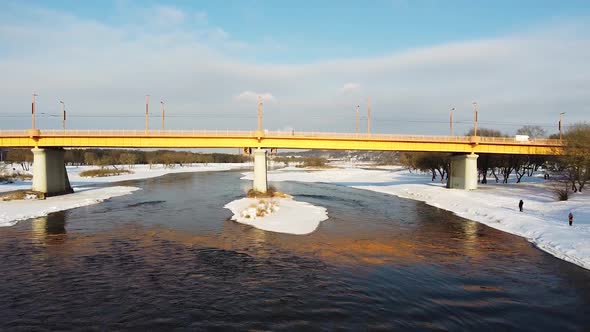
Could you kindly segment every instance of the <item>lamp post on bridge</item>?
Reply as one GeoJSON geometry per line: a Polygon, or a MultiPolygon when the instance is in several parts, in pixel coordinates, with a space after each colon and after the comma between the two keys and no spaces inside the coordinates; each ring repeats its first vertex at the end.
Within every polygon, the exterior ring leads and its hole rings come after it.
{"type": "Polygon", "coordinates": [[[163,101],[159,102],[161,103],[161,107],[162,121],[162,130],[166,129],[165,128],[165,110],[164,103],[163,101]]]}
{"type": "Polygon", "coordinates": [[[370,97],[368,97],[367,102],[367,134],[369,137],[371,133],[370,120],[371,112],[371,108],[370,97]]]}
{"type": "Polygon", "coordinates": [[[66,128],[66,117],[65,104],[64,102],[60,100],[62,115],[62,129],[65,130],[66,128]]]}
{"type": "Polygon", "coordinates": [[[147,134],[149,130],[149,94],[146,95],[145,113],[145,133],[147,134]]]}
{"type": "Polygon", "coordinates": [[[477,136],[477,131],[478,113],[478,106],[477,102],[473,102],[474,108],[474,136],[477,136]]]}
{"type": "Polygon", "coordinates": [[[262,122],[263,110],[263,106],[262,97],[260,96],[258,96],[258,103],[257,107],[258,115],[258,131],[260,136],[261,134],[263,129],[262,128],[262,122]]]}
{"type": "Polygon", "coordinates": [[[360,105],[357,105],[356,108],[356,133],[357,137],[359,133],[359,128],[360,120],[359,111],[360,105]]]}
{"type": "Polygon", "coordinates": [[[562,130],[563,118],[563,114],[567,113],[565,112],[560,112],[559,127],[559,139],[562,140],[562,130]]]}
{"type": "Polygon", "coordinates": [[[454,106],[452,109],[451,107],[451,115],[449,119],[449,124],[451,128],[451,138],[453,135],[453,111],[455,110],[454,106]]]}
{"type": "Polygon", "coordinates": [[[35,93],[33,93],[32,96],[32,129],[35,129],[35,117],[36,99],[35,97],[39,95],[35,93]]]}

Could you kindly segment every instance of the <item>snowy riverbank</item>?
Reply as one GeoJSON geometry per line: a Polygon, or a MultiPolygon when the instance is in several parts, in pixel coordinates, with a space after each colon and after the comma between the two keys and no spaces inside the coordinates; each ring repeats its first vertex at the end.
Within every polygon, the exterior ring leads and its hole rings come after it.
{"type": "Polygon", "coordinates": [[[36,217],[44,216],[50,213],[60,211],[96,204],[113,197],[127,195],[140,188],[131,187],[115,186],[114,187],[94,188],[75,188],[75,193],[68,195],[50,197],[44,200],[28,200],[0,201],[0,227],[5,226],[11,226],[17,223],[18,221],[36,217]]]}
{"type": "MultiPolygon", "coordinates": [[[[530,183],[491,184],[481,185],[477,191],[466,191],[444,188],[440,183],[430,183],[430,175],[410,173],[397,167],[384,168],[384,170],[351,168],[318,170],[314,171],[290,168],[269,172],[268,181],[325,182],[394,195],[405,198],[423,201],[432,206],[451,211],[464,218],[480,222],[494,228],[523,237],[541,249],[557,257],[586,268],[590,270],[590,195],[586,193],[572,195],[569,201],[564,202],[556,201],[554,195],[541,178],[522,179],[530,183]],[[567,225],[567,215],[571,210],[574,215],[574,226],[567,225]],[[518,201],[524,199],[524,212],[518,211],[518,201]]],[[[243,179],[251,179],[252,173],[247,173],[243,179]]]]}
{"type": "MultiPolygon", "coordinates": [[[[139,188],[126,186],[104,187],[93,188],[88,186],[104,183],[110,183],[156,177],[171,173],[217,171],[222,171],[240,168],[249,166],[249,164],[211,164],[206,165],[200,164],[193,166],[169,168],[165,168],[161,165],[155,165],[150,169],[148,165],[138,165],[130,170],[134,173],[103,177],[82,177],[78,175],[83,171],[98,168],[94,166],[67,167],[69,179],[75,191],[73,194],[48,198],[44,200],[26,200],[0,201],[0,226],[11,226],[22,220],[46,215],[50,213],[95,204],[114,197],[130,194],[139,188]]],[[[5,192],[17,190],[31,190],[31,181],[18,181],[13,183],[0,184],[0,192],[5,192]]]]}
{"type": "Polygon", "coordinates": [[[272,206],[269,210],[269,213],[261,217],[256,217],[256,210],[260,203],[261,199],[251,198],[243,198],[229,203],[224,207],[229,209],[233,212],[232,220],[258,228],[267,231],[300,235],[308,234],[312,232],[317,228],[321,221],[328,219],[327,210],[322,207],[315,206],[309,203],[296,201],[291,198],[283,198],[263,199],[267,205],[272,206]]]}

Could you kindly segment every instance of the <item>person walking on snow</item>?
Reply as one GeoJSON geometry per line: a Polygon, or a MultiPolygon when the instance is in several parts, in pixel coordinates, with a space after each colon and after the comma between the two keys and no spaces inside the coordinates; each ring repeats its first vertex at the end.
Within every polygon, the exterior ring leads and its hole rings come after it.
{"type": "Polygon", "coordinates": [[[569,221],[569,225],[572,226],[573,220],[573,215],[571,211],[568,216],[569,221]]]}
{"type": "Polygon", "coordinates": [[[523,200],[520,200],[519,205],[518,204],[520,212],[523,212],[523,207],[524,203],[523,200]]]}

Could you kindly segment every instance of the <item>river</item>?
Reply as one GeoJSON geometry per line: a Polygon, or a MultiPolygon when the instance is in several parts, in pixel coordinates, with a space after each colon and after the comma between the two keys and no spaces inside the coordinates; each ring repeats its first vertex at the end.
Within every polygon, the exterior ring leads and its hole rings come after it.
{"type": "Polygon", "coordinates": [[[456,216],[423,203],[372,192],[333,185],[284,182],[273,184],[280,190],[291,194],[297,199],[327,208],[329,216],[313,234],[302,236],[266,232],[228,220],[232,213],[222,206],[242,196],[251,183],[240,179],[239,171],[173,174],[157,178],[118,183],[140,187],[144,190],[96,205],[52,214],[0,229],[0,330],[114,330],[118,329],[171,330],[237,329],[242,330],[333,330],[474,330],[575,331],[590,328],[590,272],[542,252],[523,239],[456,216]]]}

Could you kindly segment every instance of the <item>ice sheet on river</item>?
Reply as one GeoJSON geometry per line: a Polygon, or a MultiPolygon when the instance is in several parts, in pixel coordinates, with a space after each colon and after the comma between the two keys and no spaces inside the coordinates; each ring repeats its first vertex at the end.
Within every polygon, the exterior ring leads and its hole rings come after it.
{"type": "Polygon", "coordinates": [[[262,230],[283,233],[302,235],[311,233],[317,228],[321,221],[328,219],[327,211],[325,208],[317,206],[304,202],[299,202],[289,198],[274,198],[272,199],[276,204],[274,211],[261,217],[251,216],[255,213],[249,213],[247,218],[243,212],[253,208],[259,205],[260,199],[252,198],[244,198],[230,202],[224,206],[233,212],[232,220],[255,227],[262,230]]]}

